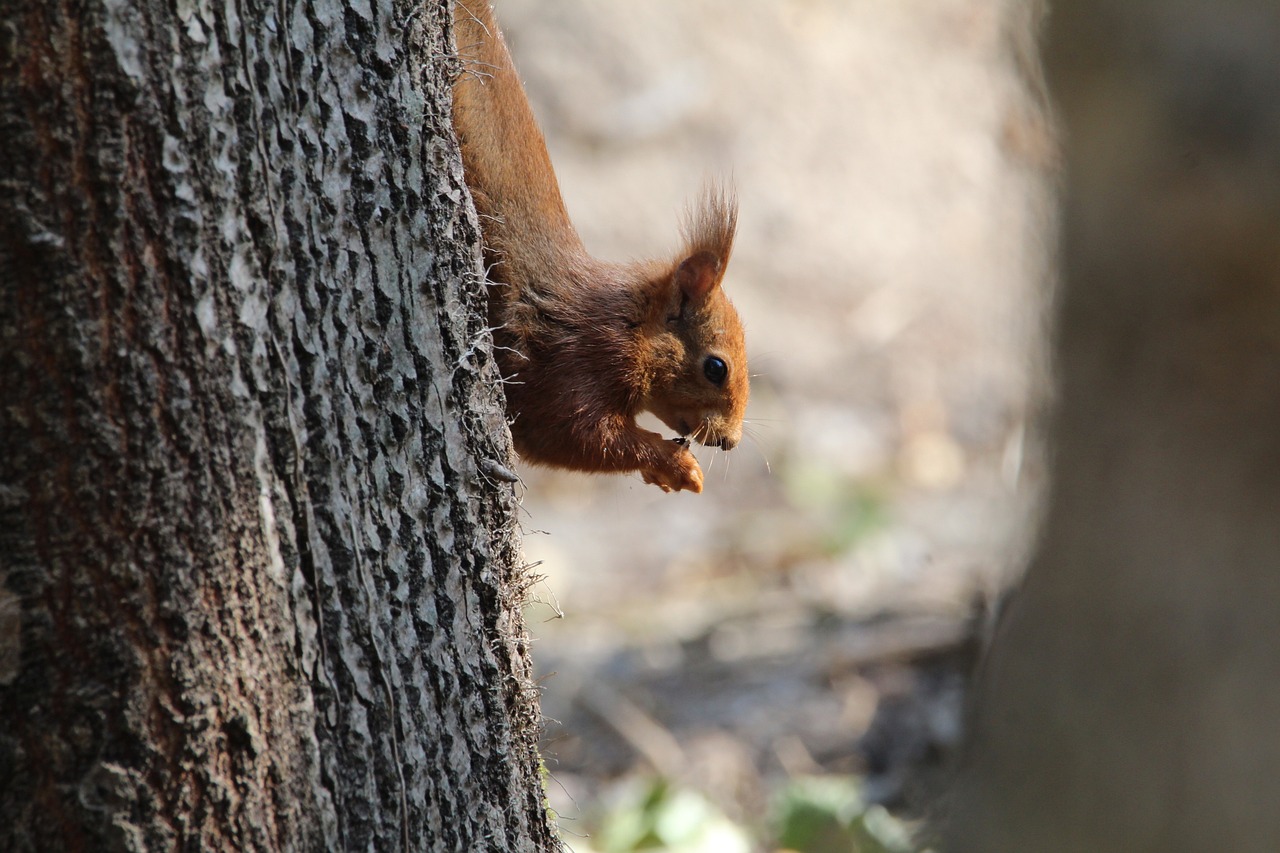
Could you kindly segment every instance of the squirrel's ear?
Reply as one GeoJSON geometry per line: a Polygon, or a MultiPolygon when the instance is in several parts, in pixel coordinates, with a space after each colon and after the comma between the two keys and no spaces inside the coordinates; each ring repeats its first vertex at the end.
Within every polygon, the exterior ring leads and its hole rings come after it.
{"type": "Polygon", "coordinates": [[[710,252],[704,251],[693,254],[680,263],[675,272],[675,281],[686,299],[695,303],[704,300],[721,281],[724,267],[719,258],[710,252]]]}
{"type": "Polygon", "coordinates": [[[721,186],[711,185],[705,189],[701,204],[691,210],[684,224],[687,257],[676,268],[675,280],[686,299],[697,302],[706,298],[721,281],[731,253],[737,220],[737,202],[732,190],[721,186]]]}

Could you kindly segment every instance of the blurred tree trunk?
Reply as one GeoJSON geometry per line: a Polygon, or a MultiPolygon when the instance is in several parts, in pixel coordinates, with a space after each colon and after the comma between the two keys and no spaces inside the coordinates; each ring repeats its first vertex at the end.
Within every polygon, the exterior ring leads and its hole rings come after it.
{"type": "Polygon", "coordinates": [[[1044,527],[1024,583],[1001,620],[984,672],[968,764],[956,791],[949,851],[1274,851],[1280,848],[1280,361],[1280,20],[1273,0],[1062,0],[1050,13],[1044,57],[1064,136],[1065,179],[1056,351],[1059,396],[1052,425],[1052,482],[1044,527]]]}
{"type": "Polygon", "coordinates": [[[445,3],[250,4],[10,0],[0,10],[0,576],[0,850],[337,849],[554,850],[543,804],[536,745],[539,723],[521,620],[513,496],[500,478],[510,450],[484,326],[476,231],[448,121],[450,50],[445,3]]]}

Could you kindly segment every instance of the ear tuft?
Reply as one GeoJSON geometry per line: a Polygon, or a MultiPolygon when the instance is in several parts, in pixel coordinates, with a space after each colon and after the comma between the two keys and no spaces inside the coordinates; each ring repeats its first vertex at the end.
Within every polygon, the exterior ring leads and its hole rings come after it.
{"type": "Polygon", "coordinates": [[[721,281],[731,253],[737,223],[737,201],[732,189],[720,184],[707,184],[700,203],[689,211],[684,222],[685,258],[677,267],[676,280],[686,297],[694,301],[704,299],[721,281]]]}

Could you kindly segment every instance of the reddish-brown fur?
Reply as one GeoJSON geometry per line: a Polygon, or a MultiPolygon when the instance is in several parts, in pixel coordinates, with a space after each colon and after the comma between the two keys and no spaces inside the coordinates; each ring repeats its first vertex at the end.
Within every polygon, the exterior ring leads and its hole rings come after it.
{"type": "Polygon", "coordinates": [[[724,191],[710,191],[685,226],[685,248],[676,260],[621,264],[598,261],[587,253],[567,214],[545,144],[486,0],[458,0],[454,9],[455,38],[464,69],[454,85],[453,119],[461,142],[466,177],[480,215],[489,274],[490,320],[504,377],[513,438],[520,455],[530,462],[590,472],[640,472],[645,480],[667,490],[702,491],[702,471],[685,445],[636,426],[635,416],[646,409],[682,435],[730,450],[740,439],[749,390],[742,323],[721,286],[736,227],[736,202],[724,191]],[[720,358],[729,370],[719,386],[708,379],[703,368],[708,357],[720,358]]]}

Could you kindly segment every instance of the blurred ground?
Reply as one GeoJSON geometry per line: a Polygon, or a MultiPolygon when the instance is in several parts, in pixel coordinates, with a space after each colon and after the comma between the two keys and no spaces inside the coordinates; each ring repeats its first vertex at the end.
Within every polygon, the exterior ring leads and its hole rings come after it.
{"type": "Polygon", "coordinates": [[[523,469],[526,555],[546,577],[528,614],[550,724],[545,753],[554,778],[553,801],[567,828],[620,778],[652,771],[703,791],[736,820],[761,813],[778,779],[814,773],[871,772],[892,801],[895,751],[916,749],[891,733],[895,724],[922,726],[944,746],[956,733],[961,683],[936,662],[956,653],[975,595],[987,595],[1016,560],[1038,476],[1024,435],[1044,365],[1035,347],[1043,282],[1047,136],[1016,76],[1005,36],[1008,3],[997,0],[617,0],[498,0],[498,12],[544,128],[571,214],[590,249],[606,258],[674,253],[679,213],[707,176],[732,175],[741,199],[740,231],[727,285],[746,322],[753,380],[750,439],[732,453],[698,450],[708,483],[703,495],[666,495],[634,478],[583,477],[523,469]],[[878,720],[866,751],[857,746],[884,698],[902,719],[878,720]],[[921,705],[901,698],[923,691],[933,698],[921,705]]]}

